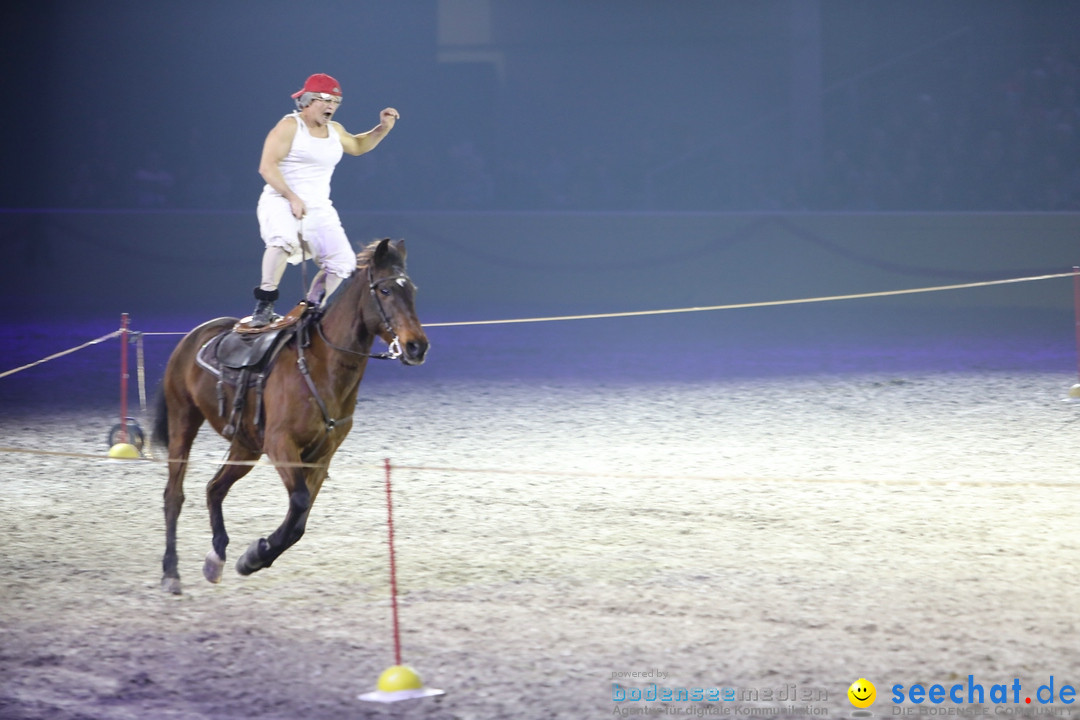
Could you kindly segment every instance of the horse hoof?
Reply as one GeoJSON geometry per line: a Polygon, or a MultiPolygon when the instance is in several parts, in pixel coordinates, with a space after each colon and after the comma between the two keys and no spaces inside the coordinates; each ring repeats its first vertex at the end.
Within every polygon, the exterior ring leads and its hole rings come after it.
{"type": "Polygon", "coordinates": [[[180,579],[177,577],[163,577],[162,582],[162,588],[164,591],[174,595],[181,595],[181,588],[180,579]]]}
{"type": "Polygon", "coordinates": [[[238,560],[235,567],[237,572],[242,575],[248,575],[267,566],[262,559],[270,548],[268,541],[264,538],[260,538],[252,543],[244,553],[238,560]]]}
{"type": "Polygon", "coordinates": [[[207,581],[215,584],[219,583],[222,577],[224,562],[216,553],[213,549],[206,556],[203,569],[203,574],[207,581]]]}

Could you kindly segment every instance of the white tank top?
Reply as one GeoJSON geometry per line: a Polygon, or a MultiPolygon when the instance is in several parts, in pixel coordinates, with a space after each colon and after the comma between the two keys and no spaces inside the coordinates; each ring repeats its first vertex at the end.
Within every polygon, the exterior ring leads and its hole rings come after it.
{"type": "MultiPolygon", "coordinates": [[[[330,198],[331,178],[337,163],[342,159],[343,150],[337,130],[329,125],[329,138],[314,138],[298,113],[291,113],[288,117],[295,117],[298,127],[289,152],[279,165],[285,182],[304,202],[309,209],[315,209],[332,206],[330,198]]],[[[263,191],[264,195],[283,197],[267,184],[263,191]]]]}

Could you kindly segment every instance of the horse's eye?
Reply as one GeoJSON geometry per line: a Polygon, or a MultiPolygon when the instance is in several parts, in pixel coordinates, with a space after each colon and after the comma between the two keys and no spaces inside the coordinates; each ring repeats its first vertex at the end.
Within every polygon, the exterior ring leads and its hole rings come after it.
{"type": "Polygon", "coordinates": [[[390,289],[385,287],[380,287],[379,289],[382,295],[387,296],[389,296],[391,293],[390,289]]]}

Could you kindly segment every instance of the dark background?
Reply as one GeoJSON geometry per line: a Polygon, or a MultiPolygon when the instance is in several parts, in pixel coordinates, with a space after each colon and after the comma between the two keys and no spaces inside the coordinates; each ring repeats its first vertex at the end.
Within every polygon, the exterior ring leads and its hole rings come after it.
{"type": "MultiPolygon", "coordinates": [[[[385,235],[406,238],[425,322],[656,309],[881,291],[1068,271],[1079,261],[1080,151],[1076,137],[1080,114],[1080,3],[1030,0],[793,0],[719,1],[559,0],[255,1],[167,3],[47,0],[8,7],[0,27],[7,142],[0,145],[0,241],[6,252],[0,273],[5,369],[79,343],[115,327],[122,312],[142,331],[181,331],[208,317],[249,313],[262,250],[254,210],[262,184],[256,170],[263,139],[308,74],[327,71],[341,81],[345,98],[336,118],[353,133],[372,128],[384,106],[397,107],[403,117],[387,140],[368,156],[344,159],[335,174],[333,195],[354,246],[385,235]]],[[[686,315],[676,319],[516,330],[484,341],[534,350],[564,343],[596,358],[597,373],[616,372],[600,356],[636,352],[647,358],[700,353],[702,373],[720,372],[704,358],[744,347],[739,367],[755,366],[762,347],[794,342],[808,358],[833,339],[856,352],[885,337],[894,355],[930,330],[946,337],[1037,333],[1056,347],[1054,364],[1073,346],[1072,286],[1065,280],[805,308],[686,315]]],[[[483,375],[497,370],[468,356],[475,335],[444,328],[431,360],[483,375]]],[[[147,371],[153,384],[174,338],[161,337],[147,371]]],[[[300,298],[301,272],[290,268],[282,289],[286,298],[300,298]]],[[[1,379],[12,397],[37,393],[17,389],[31,374],[1,379]]]]}
{"type": "Polygon", "coordinates": [[[3,87],[10,104],[2,190],[3,207],[251,209],[261,183],[255,171],[262,139],[278,117],[292,109],[290,95],[311,72],[330,72],[342,82],[346,100],[338,117],[353,133],[370,128],[388,104],[404,116],[390,143],[335,177],[335,198],[344,209],[547,210],[1077,210],[1078,4],[1069,1],[945,0],[878,2],[843,0],[682,1],[432,0],[289,3],[278,0],[165,3],[44,0],[5,10],[3,87]]]}

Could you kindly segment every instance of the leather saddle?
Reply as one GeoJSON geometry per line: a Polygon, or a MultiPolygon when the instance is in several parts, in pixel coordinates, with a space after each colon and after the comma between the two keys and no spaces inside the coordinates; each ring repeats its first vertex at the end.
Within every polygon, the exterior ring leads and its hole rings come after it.
{"type": "MultiPolygon", "coordinates": [[[[260,329],[241,329],[243,321],[205,342],[196,355],[196,364],[218,378],[217,393],[219,415],[226,417],[226,387],[233,389],[232,408],[222,435],[230,439],[236,432],[238,419],[242,416],[249,389],[256,389],[255,425],[260,431],[263,419],[263,392],[266,379],[280,351],[299,334],[305,335],[309,322],[300,323],[301,319],[314,317],[318,313],[308,313],[309,306],[303,301],[287,315],[260,329]]],[[[306,337],[299,340],[305,343],[306,337]]]]}
{"type": "Polygon", "coordinates": [[[254,334],[243,334],[233,331],[221,334],[207,343],[200,354],[212,352],[219,368],[238,370],[251,369],[258,370],[267,364],[273,351],[284,336],[291,337],[293,333],[280,328],[254,334]]]}

